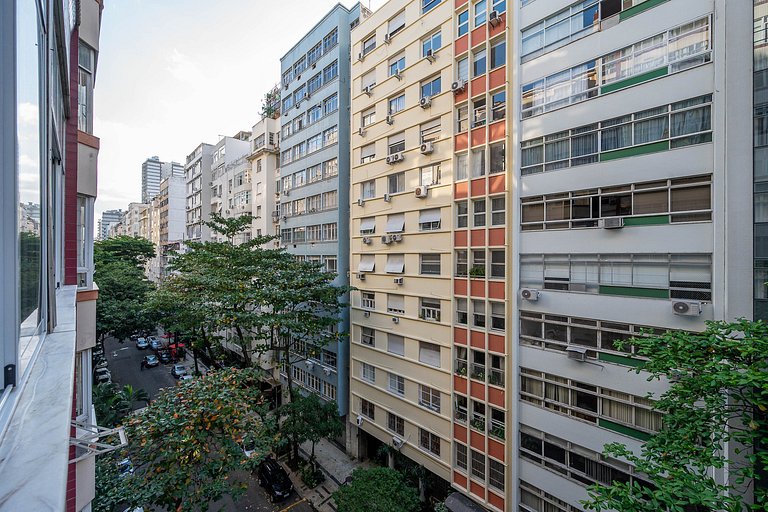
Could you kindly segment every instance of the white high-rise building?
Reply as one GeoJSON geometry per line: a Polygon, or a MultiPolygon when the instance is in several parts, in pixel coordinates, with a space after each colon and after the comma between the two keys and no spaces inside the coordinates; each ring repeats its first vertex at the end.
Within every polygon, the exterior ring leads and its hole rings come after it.
{"type": "Polygon", "coordinates": [[[97,234],[99,240],[103,240],[109,237],[109,230],[112,225],[120,223],[125,213],[121,208],[116,210],[107,210],[103,212],[100,220],[98,221],[97,234]]]}
{"type": "Polygon", "coordinates": [[[160,184],[163,179],[173,176],[184,177],[184,166],[176,162],[161,162],[157,156],[153,156],[145,161],[142,165],[142,202],[149,204],[154,197],[160,192],[160,184]]]}

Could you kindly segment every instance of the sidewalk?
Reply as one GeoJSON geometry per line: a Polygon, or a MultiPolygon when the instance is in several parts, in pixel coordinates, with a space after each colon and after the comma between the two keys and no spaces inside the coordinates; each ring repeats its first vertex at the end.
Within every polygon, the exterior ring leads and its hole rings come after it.
{"type": "MultiPolygon", "coordinates": [[[[361,462],[349,456],[335,444],[325,439],[315,444],[315,452],[317,464],[325,475],[326,479],[314,489],[310,489],[302,482],[300,474],[291,472],[289,468],[284,465],[299,495],[304,498],[317,512],[336,512],[336,508],[331,498],[331,494],[337,490],[357,467],[374,467],[369,461],[361,462]]],[[[308,461],[311,451],[311,443],[308,442],[300,445],[300,453],[308,461]]]]}

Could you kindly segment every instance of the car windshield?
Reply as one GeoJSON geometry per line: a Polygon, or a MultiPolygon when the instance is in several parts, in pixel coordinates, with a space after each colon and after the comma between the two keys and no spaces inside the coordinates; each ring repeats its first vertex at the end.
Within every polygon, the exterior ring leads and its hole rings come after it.
{"type": "Polygon", "coordinates": [[[148,356],[148,359],[147,360],[151,362],[155,361],[157,358],[154,356],[148,356]]]}

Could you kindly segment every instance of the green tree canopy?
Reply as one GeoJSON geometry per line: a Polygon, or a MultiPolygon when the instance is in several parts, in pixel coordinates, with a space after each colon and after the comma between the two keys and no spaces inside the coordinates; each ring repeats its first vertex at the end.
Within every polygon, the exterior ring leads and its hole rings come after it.
{"type": "Polygon", "coordinates": [[[146,239],[126,236],[120,236],[94,242],[94,257],[95,265],[106,264],[116,262],[125,262],[137,267],[143,267],[155,254],[154,245],[146,239]]]}
{"type": "Polygon", "coordinates": [[[379,468],[365,469],[359,468],[353,471],[351,483],[340,487],[332,496],[337,506],[338,512],[415,512],[421,509],[417,491],[412,487],[408,486],[403,476],[396,471],[388,468],[379,468]]]}
{"type": "Polygon", "coordinates": [[[646,475],[653,486],[615,482],[611,486],[596,485],[590,491],[590,499],[584,503],[588,510],[619,510],[623,512],[667,511],[672,512],[715,511],[741,512],[746,510],[765,511],[768,505],[766,483],[757,483],[758,472],[768,467],[768,450],[762,445],[768,437],[768,324],[743,320],[732,322],[708,322],[705,332],[669,331],[661,335],[631,339],[639,355],[649,359],[636,372],[647,372],[650,379],[669,378],[670,389],[657,398],[656,408],[665,414],[662,429],[643,445],[640,454],[635,454],[622,444],[610,444],[605,447],[606,455],[625,459],[646,475]],[[713,479],[710,467],[725,471],[727,481],[713,479]],[[755,503],[749,504],[751,494],[755,503]]]}
{"type": "Polygon", "coordinates": [[[308,441],[312,442],[311,457],[310,461],[314,464],[315,456],[315,444],[324,438],[330,438],[338,436],[343,432],[344,427],[338,415],[337,405],[334,401],[324,402],[314,392],[306,395],[301,395],[283,406],[279,412],[285,417],[280,429],[281,435],[288,439],[297,451],[298,444],[308,441]]]}

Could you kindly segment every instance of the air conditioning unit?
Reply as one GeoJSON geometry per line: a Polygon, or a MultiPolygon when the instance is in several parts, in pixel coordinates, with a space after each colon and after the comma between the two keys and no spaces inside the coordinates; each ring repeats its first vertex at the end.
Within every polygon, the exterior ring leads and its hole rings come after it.
{"type": "Polygon", "coordinates": [[[308,99],[310,98],[310,94],[309,92],[305,92],[303,97],[304,99],[308,99]]]}
{"type": "Polygon", "coordinates": [[[286,216],[288,215],[283,215],[282,218],[283,221],[286,221],[288,217],[286,216]]]}
{"type": "Polygon", "coordinates": [[[370,237],[363,237],[362,239],[362,243],[368,245],[372,243],[372,241],[370,237]]]}
{"type": "Polygon", "coordinates": [[[365,274],[363,273],[357,273],[356,276],[357,279],[363,281],[365,280],[365,274]]]}
{"type": "Polygon", "coordinates": [[[434,147],[432,142],[425,142],[421,144],[420,148],[420,152],[425,155],[430,154],[434,151],[434,147]]]}
{"type": "Polygon", "coordinates": [[[431,97],[427,96],[421,98],[419,104],[421,108],[425,109],[430,107],[431,105],[431,97]]]}
{"type": "Polygon", "coordinates": [[[532,302],[538,301],[539,295],[539,291],[535,289],[524,288],[520,290],[520,297],[525,300],[532,302]]]}
{"type": "Polygon", "coordinates": [[[404,156],[402,152],[398,152],[387,156],[385,160],[387,164],[393,164],[398,162],[404,160],[404,156]]]}
{"type": "Polygon", "coordinates": [[[568,358],[573,360],[580,361],[586,361],[587,355],[587,349],[584,347],[570,345],[566,347],[566,351],[568,358]]]}
{"type": "Polygon", "coordinates": [[[460,80],[454,81],[451,85],[451,90],[456,94],[464,91],[466,86],[466,81],[462,79],[458,79],[460,80]]]}
{"type": "Polygon", "coordinates": [[[359,198],[357,201],[357,205],[363,207],[365,203],[365,200],[363,198],[359,198]]]}
{"type": "Polygon", "coordinates": [[[392,243],[393,242],[392,237],[391,235],[382,235],[381,238],[381,242],[384,244],[388,245],[392,243]]]}
{"type": "Polygon", "coordinates": [[[295,106],[295,107],[298,111],[301,107],[300,102],[297,102],[295,106]]]}
{"type": "Polygon", "coordinates": [[[364,418],[362,415],[358,415],[356,418],[356,425],[358,426],[362,426],[364,422],[364,418]]]}
{"type": "Polygon", "coordinates": [[[402,80],[402,74],[400,70],[396,70],[393,75],[393,76],[399,80],[402,80]]]}
{"type": "Polygon", "coordinates": [[[386,34],[384,37],[384,42],[385,44],[389,44],[391,43],[392,37],[390,34],[386,34]]]}
{"type": "Polygon", "coordinates": [[[436,59],[436,57],[435,57],[432,49],[428,50],[427,51],[425,57],[430,63],[434,62],[436,59]]]}
{"type": "Polygon", "coordinates": [[[330,376],[332,372],[332,369],[329,367],[323,367],[323,372],[326,376],[330,376]]]}
{"type": "Polygon", "coordinates": [[[608,217],[600,220],[601,227],[605,229],[619,229],[624,227],[624,217],[608,217]]]}
{"type": "Polygon", "coordinates": [[[684,316],[699,316],[702,312],[702,303],[698,301],[676,301],[672,300],[672,307],[674,314],[684,316]]]}
{"type": "Polygon", "coordinates": [[[397,449],[399,449],[403,447],[406,441],[396,436],[395,435],[392,439],[392,446],[397,449]]]}
{"type": "Polygon", "coordinates": [[[386,116],[386,123],[390,125],[392,125],[394,122],[394,116],[390,114],[386,116]]]}
{"type": "Polygon", "coordinates": [[[372,94],[373,87],[374,86],[370,85],[363,88],[362,91],[364,93],[370,97],[372,94]]]}
{"type": "Polygon", "coordinates": [[[393,279],[394,284],[399,285],[403,285],[404,283],[404,278],[400,277],[397,277],[393,279]]]}
{"type": "Polygon", "coordinates": [[[365,54],[363,52],[359,52],[358,57],[358,61],[362,61],[361,62],[364,60],[365,54]]]}
{"type": "Polygon", "coordinates": [[[389,236],[393,242],[401,242],[403,238],[404,237],[400,234],[394,234],[389,236]]]}
{"type": "Polygon", "coordinates": [[[366,131],[365,131],[361,126],[358,131],[358,135],[361,136],[365,136],[366,131]]]}
{"type": "Polygon", "coordinates": [[[501,18],[500,14],[496,11],[494,10],[489,13],[488,23],[493,27],[495,27],[501,23],[501,18]]]}
{"type": "Polygon", "coordinates": [[[428,194],[428,187],[425,185],[423,185],[415,188],[415,196],[418,198],[426,198],[428,194]]]}
{"type": "Polygon", "coordinates": [[[399,324],[400,320],[398,317],[392,317],[392,322],[396,324],[399,324]]]}
{"type": "Polygon", "coordinates": [[[365,311],[364,310],[363,315],[365,318],[369,318],[371,313],[370,311],[365,311]]]}

